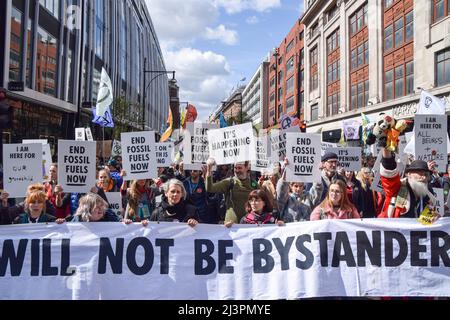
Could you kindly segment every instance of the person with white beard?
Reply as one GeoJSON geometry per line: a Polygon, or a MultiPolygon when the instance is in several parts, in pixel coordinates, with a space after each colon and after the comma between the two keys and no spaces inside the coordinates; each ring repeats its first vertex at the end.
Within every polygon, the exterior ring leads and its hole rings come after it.
{"type": "MultiPolygon", "coordinates": [[[[398,170],[394,155],[391,151],[384,149],[380,167],[381,182],[386,195],[386,199],[382,211],[378,216],[380,218],[397,218],[401,217],[410,218],[418,218],[427,205],[432,206],[436,205],[436,199],[429,187],[430,176],[432,172],[425,161],[421,160],[413,160],[405,169],[405,178],[400,180],[400,174],[398,170]]],[[[436,212],[432,221],[438,220],[439,216],[436,212]]]]}

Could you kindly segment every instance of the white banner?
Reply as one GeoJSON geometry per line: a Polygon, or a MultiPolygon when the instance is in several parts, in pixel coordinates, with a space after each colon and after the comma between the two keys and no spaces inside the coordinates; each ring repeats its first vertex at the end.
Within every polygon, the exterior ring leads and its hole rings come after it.
{"type": "Polygon", "coordinates": [[[29,185],[42,182],[42,144],[34,143],[36,144],[3,144],[3,170],[4,174],[3,178],[4,188],[9,194],[11,198],[25,197],[27,188],[29,185]]]}
{"type": "Polygon", "coordinates": [[[86,129],[85,127],[85,132],[87,141],[94,141],[91,129],[88,126],[86,129]]]}
{"type": "Polygon", "coordinates": [[[85,193],[89,192],[90,189],[95,186],[96,180],[96,142],[88,141],[58,140],[58,182],[63,188],[64,192],[85,193]]]}
{"type": "Polygon", "coordinates": [[[436,164],[435,168],[440,172],[447,172],[446,167],[448,162],[447,153],[447,143],[446,139],[447,133],[447,115],[420,115],[416,114],[414,119],[415,123],[415,159],[427,161],[435,160],[436,164]]]}
{"type": "Polygon", "coordinates": [[[155,143],[156,155],[156,159],[157,167],[170,167],[173,162],[174,156],[174,143],[172,142],[169,142],[165,143],[155,143]]]}
{"type": "Polygon", "coordinates": [[[215,159],[217,165],[239,163],[237,162],[251,161],[256,159],[255,150],[255,141],[251,122],[243,124],[225,128],[210,130],[208,130],[209,152],[210,156],[215,159]]]}
{"type": "Polygon", "coordinates": [[[174,300],[205,299],[225,300],[234,299],[288,299],[335,296],[367,297],[372,296],[447,296],[450,291],[450,260],[448,246],[450,218],[442,218],[430,226],[424,226],[414,219],[403,218],[393,221],[386,219],[327,220],[293,223],[281,227],[270,225],[261,226],[253,225],[234,226],[230,229],[217,225],[200,224],[193,228],[181,223],[151,223],[145,228],[141,224],[99,223],[32,224],[0,227],[0,298],[21,300],[36,299],[50,300],[77,299],[153,300],[160,299],[174,300]]]}
{"type": "Polygon", "coordinates": [[[286,156],[288,159],[289,163],[286,167],[286,180],[290,182],[321,182],[321,177],[319,167],[320,166],[321,136],[320,134],[292,133],[287,133],[286,152],[286,156]]]}
{"type": "Polygon", "coordinates": [[[157,169],[155,147],[155,135],[153,131],[145,131],[143,132],[137,132],[121,133],[122,153],[123,168],[126,172],[125,180],[146,179],[157,178],[157,169]]]}
{"type": "Polygon", "coordinates": [[[326,150],[334,153],[338,155],[338,167],[343,169],[347,171],[359,171],[362,165],[361,160],[361,147],[346,147],[342,148],[330,148],[326,150]]]}
{"type": "Polygon", "coordinates": [[[200,164],[200,168],[202,164],[206,164],[207,159],[209,158],[208,135],[209,130],[218,128],[218,125],[214,123],[210,124],[209,123],[191,122],[186,122],[186,130],[184,130],[183,149],[183,164],[200,164]]]}

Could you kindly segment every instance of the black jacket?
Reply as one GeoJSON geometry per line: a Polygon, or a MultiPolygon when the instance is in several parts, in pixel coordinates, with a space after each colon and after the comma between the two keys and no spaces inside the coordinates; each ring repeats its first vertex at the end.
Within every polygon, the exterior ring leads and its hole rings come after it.
{"type": "Polygon", "coordinates": [[[173,206],[169,205],[165,197],[162,201],[153,212],[150,218],[150,221],[176,222],[186,222],[191,218],[199,220],[197,208],[183,200],[180,201],[177,205],[173,206]]]}

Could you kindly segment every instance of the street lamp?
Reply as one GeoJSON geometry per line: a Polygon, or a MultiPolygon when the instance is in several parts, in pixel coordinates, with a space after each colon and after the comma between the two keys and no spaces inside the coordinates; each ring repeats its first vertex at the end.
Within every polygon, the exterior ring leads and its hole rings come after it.
{"type": "Polygon", "coordinates": [[[146,93],[147,89],[153,81],[157,78],[162,75],[168,74],[172,73],[172,80],[175,80],[175,71],[157,70],[146,70],[147,58],[144,58],[144,71],[143,69],[144,74],[144,78],[143,103],[143,109],[142,113],[143,121],[142,119],[143,123],[142,126],[144,131],[145,129],[145,119],[146,99],[146,93]],[[146,75],[147,73],[154,74],[156,74],[150,81],[147,85],[146,82],[146,75]]]}

